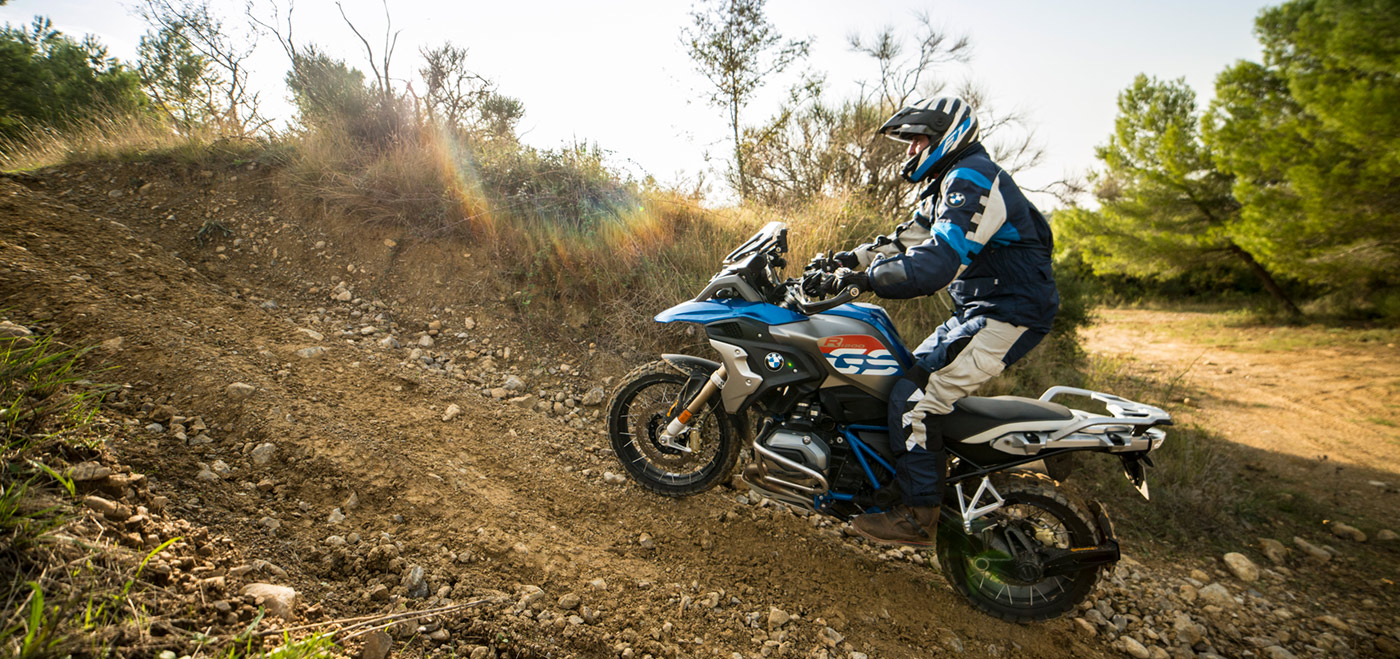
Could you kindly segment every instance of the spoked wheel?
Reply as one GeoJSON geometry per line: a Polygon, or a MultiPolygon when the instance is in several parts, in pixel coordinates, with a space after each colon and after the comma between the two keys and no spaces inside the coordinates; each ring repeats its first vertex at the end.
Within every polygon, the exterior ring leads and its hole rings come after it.
{"type": "Polygon", "coordinates": [[[985,522],[988,527],[970,537],[962,535],[962,528],[942,528],[938,546],[938,557],[946,577],[958,592],[980,609],[992,615],[1015,622],[1026,622],[1053,618],[1073,608],[1088,595],[1098,577],[1099,567],[1086,567],[1075,572],[1046,575],[1046,560],[1069,550],[1096,546],[1101,541],[1091,518],[1081,506],[1053,487],[1053,481],[1031,475],[1016,474],[996,484],[1005,501],[1004,506],[974,524],[985,522]]]}
{"type": "Polygon", "coordinates": [[[712,398],[704,412],[692,420],[690,429],[676,440],[689,451],[662,444],[661,436],[667,424],[689,404],[700,388],[665,362],[657,361],[639,368],[630,373],[615,394],[609,408],[609,435],[612,448],[629,475],[642,486],[656,493],[674,497],[688,496],[707,490],[728,477],[740,453],[737,436],[727,416],[718,411],[719,395],[712,398]]]}

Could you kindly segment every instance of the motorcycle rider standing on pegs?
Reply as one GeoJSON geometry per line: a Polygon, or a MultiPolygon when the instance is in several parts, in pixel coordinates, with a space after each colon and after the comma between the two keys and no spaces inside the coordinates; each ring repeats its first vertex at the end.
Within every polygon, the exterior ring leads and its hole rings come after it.
{"type": "Polygon", "coordinates": [[[979,140],[977,120],[970,105],[959,98],[924,99],[895,113],[879,130],[885,136],[908,144],[910,158],[900,174],[909,182],[922,185],[913,215],[891,234],[831,257],[841,269],[803,282],[808,294],[832,293],[853,285],[883,298],[908,298],[934,294],[946,287],[955,304],[954,315],[916,348],[916,364],[891,390],[888,419],[902,504],[886,512],[859,515],[852,527],[866,538],[888,544],[932,545],[937,524],[946,459],[940,427],[941,417],[953,411],[953,404],[1027,354],[1049,332],[1059,301],[1051,266],[1053,241],[1049,225],[1005,171],[993,162],[979,140]]]}

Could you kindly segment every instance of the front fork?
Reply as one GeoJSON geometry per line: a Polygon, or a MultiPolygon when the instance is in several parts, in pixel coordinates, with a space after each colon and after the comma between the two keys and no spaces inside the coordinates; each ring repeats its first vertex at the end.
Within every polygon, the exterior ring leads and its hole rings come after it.
{"type": "Polygon", "coordinates": [[[722,365],[711,374],[703,387],[684,409],[670,421],[657,441],[658,445],[686,453],[692,453],[691,447],[677,440],[690,429],[690,421],[700,415],[708,402],[725,384],[726,367],[722,365]]]}

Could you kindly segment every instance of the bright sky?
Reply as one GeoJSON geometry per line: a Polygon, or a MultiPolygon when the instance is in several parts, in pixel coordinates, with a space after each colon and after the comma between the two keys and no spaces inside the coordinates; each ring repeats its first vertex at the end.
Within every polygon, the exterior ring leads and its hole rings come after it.
{"type": "MultiPolygon", "coordinates": [[[[1024,110],[1048,152],[1044,164],[1016,175],[1025,187],[1035,187],[1094,166],[1093,149],[1111,133],[1116,95],[1140,72],[1167,79],[1184,76],[1203,101],[1210,99],[1215,74],[1237,59],[1259,59],[1260,49],[1252,34],[1254,16],[1269,3],[1258,0],[1183,0],[1148,2],[1113,0],[862,0],[768,0],[768,17],[785,36],[815,39],[806,68],[826,73],[830,93],[853,94],[858,81],[875,78],[873,62],[848,50],[847,35],[908,23],[915,12],[926,11],[943,30],[970,36],[974,51],[970,66],[944,72],[950,83],[971,77],[989,91],[994,104],[1024,110]]],[[[707,83],[692,67],[679,36],[689,21],[690,1],[636,0],[465,2],[397,0],[389,3],[395,29],[402,30],[391,73],[398,79],[416,78],[420,50],[451,41],[470,50],[469,61],[474,71],[495,81],[500,91],[523,101],[526,114],[520,126],[526,143],[552,148],[576,140],[595,142],[611,153],[613,165],[670,182],[708,170],[711,182],[731,151],[725,111],[706,105],[707,83]]],[[[0,10],[0,22],[27,23],[34,14],[49,15],[57,28],[71,35],[96,34],[115,56],[134,60],[139,36],[148,29],[126,3],[103,0],[12,0],[0,10]]],[[[298,44],[317,44],[368,73],[363,47],[341,20],[331,0],[303,0],[296,5],[294,28],[298,44]]],[[[262,90],[266,109],[285,118],[291,113],[283,80],[288,61],[272,37],[262,38],[253,62],[254,86],[262,90]]],[[[344,0],[345,11],[373,44],[383,41],[384,13],[378,0],[344,0]]],[[[796,68],[772,81],[745,111],[746,122],[756,123],[772,113],[797,74],[796,68]]],[[[237,24],[244,0],[210,0],[237,24]]],[[[1043,207],[1056,205],[1046,197],[1036,199],[1043,207]]]]}

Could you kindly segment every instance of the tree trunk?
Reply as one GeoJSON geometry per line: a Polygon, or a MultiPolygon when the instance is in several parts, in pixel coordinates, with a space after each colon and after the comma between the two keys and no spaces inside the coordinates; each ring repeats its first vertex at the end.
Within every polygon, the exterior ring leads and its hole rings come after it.
{"type": "Polygon", "coordinates": [[[1285,310],[1293,317],[1299,317],[1303,315],[1301,311],[1276,282],[1270,273],[1248,252],[1231,240],[1228,244],[1228,249],[1245,263],[1275,299],[1284,306],[1285,310]]]}
{"type": "Polygon", "coordinates": [[[735,147],[734,153],[736,169],[739,181],[739,195],[741,203],[747,198],[748,192],[742,152],[742,144],[740,140],[739,119],[739,99],[734,95],[731,99],[731,123],[735,147]]]}

